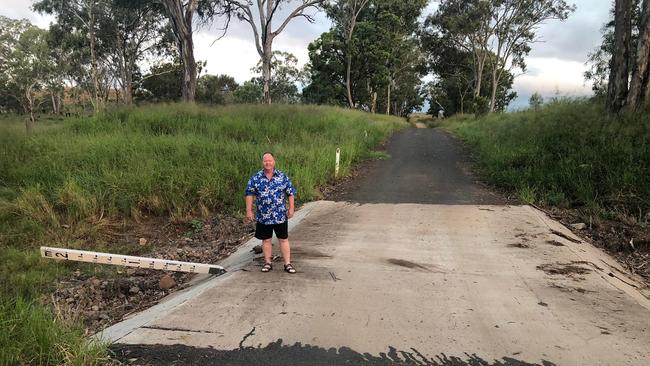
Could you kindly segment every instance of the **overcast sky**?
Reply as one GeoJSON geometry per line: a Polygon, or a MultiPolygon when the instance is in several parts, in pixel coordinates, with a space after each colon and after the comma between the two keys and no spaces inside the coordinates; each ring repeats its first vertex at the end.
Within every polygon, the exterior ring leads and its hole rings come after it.
{"type": "MultiPolygon", "coordinates": [[[[526,60],[528,67],[527,72],[515,79],[514,88],[520,96],[511,107],[527,106],[530,95],[535,91],[540,92],[545,98],[552,97],[558,90],[561,95],[578,96],[591,94],[590,84],[584,82],[583,75],[587,54],[601,43],[601,27],[607,20],[612,0],[568,0],[578,7],[566,22],[551,21],[541,26],[538,33],[543,41],[532,45],[532,51],[526,60]]],[[[196,60],[207,60],[207,74],[231,74],[239,83],[252,78],[251,68],[255,66],[259,58],[255,47],[251,28],[248,24],[233,20],[225,37],[215,42],[219,32],[219,24],[198,29],[194,36],[196,60]]],[[[274,42],[274,49],[292,53],[296,56],[301,67],[308,61],[307,45],[330,27],[330,21],[321,13],[315,13],[315,23],[310,23],[301,18],[293,20],[274,42]]],[[[26,18],[36,25],[46,29],[53,17],[42,16],[30,10],[30,2],[23,0],[4,0],[0,14],[12,18],[26,18]]],[[[437,7],[432,3],[425,12],[430,13],[437,7]]]]}

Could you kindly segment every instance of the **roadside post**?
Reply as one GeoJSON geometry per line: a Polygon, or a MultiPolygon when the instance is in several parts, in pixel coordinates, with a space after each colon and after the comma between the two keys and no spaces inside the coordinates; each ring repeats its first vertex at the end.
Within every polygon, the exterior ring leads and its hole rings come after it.
{"type": "Polygon", "coordinates": [[[338,178],[339,169],[340,159],[340,148],[338,148],[336,149],[335,166],[335,179],[338,178]]]}

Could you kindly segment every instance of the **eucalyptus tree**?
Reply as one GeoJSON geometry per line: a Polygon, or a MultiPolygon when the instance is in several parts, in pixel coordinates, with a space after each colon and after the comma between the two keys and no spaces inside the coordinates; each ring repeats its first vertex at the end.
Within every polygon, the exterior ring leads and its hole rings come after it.
{"type": "MultiPolygon", "coordinates": [[[[346,77],[346,58],[343,50],[345,46],[342,40],[335,34],[335,29],[330,29],[308,45],[309,62],[305,66],[309,81],[303,90],[303,97],[307,103],[334,105],[341,106],[349,105],[346,87],[347,82],[346,77]]],[[[351,70],[352,76],[350,80],[352,92],[356,94],[357,76],[361,64],[355,63],[351,70]]]]}
{"type": "Polygon", "coordinates": [[[288,9],[288,15],[280,14],[280,10],[286,10],[282,5],[289,5],[295,1],[289,0],[226,0],[230,9],[237,18],[249,24],[253,32],[255,42],[255,46],[260,58],[262,66],[263,96],[264,103],[271,104],[272,99],[270,90],[272,70],[273,42],[278,35],[282,32],[291,20],[298,18],[304,18],[310,22],[314,22],[313,15],[307,12],[310,10],[317,10],[319,5],[325,0],[298,0],[296,5],[288,9]],[[274,29],[274,22],[280,24],[274,29]]]}
{"type": "MultiPolygon", "coordinates": [[[[304,85],[306,77],[304,71],[298,68],[298,59],[292,54],[287,52],[277,51],[273,51],[271,59],[271,74],[269,86],[269,92],[272,100],[283,103],[296,103],[300,101],[300,95],[298,91],[298,85],[304,85]]],[[[259,75],[263,75],[263,64],[261,59],[256,66],[251,70],[259,75]]],[[[264,85],[264,80],[261,78],[257,78],[259,84],[264,85]]]]}
{"type": "Polygon", "coordinates": [[[47,31],[34,26],[26,20],[15,20],[0,15],[0,77],[5,84],[2,91],[21,105],[28,117],[26,121],[26,129],[28,133],[32,131],[35,120],[34,113],[36,105],[36,93],[47,80],[53,69],[47,42],[47,31]]]}
{"type": "Polygon", "coordinates": [[[92,85],[91,100],[94,108],[96,112],[104,109],[104,102],[101,96],[100,75],[98,64],[98,38],[97,36],[99,19],[104,15],[108,7],[108,1],[104,0],[39,0],[33,3],[33,9],[40,13],[55,15],[58,25],[67,31],[72,32],[79,30],[87,37],[88,46],[90,55],[90,77],[92,85]]]}
{"type": "Polygon", "coordinates": [[[491,19],[491,25],[492,33],[489,39],[490,49],[496,57],[487,59],[493,61],[492,70],[490,102],[490,111],[494,113],[497,100],[497,91],[501,82],[507,77],[507,72],[511,72],[517,69],[526,70],[525,58],[531,50],[531,43],[538,41],[536,31],[542,23],[551,20],[566,20],[571,12],[575,11],[575,6],[567,4],[565,0],[492,0],[491,19]]]}
{"type": "Polygon", "coordinates": [[[182,90],[182,99],[186,102],[194,102],[196,93],[198,72],[198,66],[194,56],[194,44],[193,37],[195,23],[200,22],[208,23],[222,16],[229,20],[232,12],[227,0],[157,0],[162,3],[165,9],[165,14],[168,16],[177,46],[178,50],[178,55],[181,61],[183,67],[182,90]]]}
{"type": "Polygon", "coordinates": [[[603,39],[601,45],[589,54],[588,64],[589,68],[585,73],[585,79],[593,81],[593,89],[599,94],[606,94],[607,99],[606,103],[608,111],[612,114],[618,113],[622,110],[633,112],[650,103],[650,1],[644,0],[615,0],[611,11],[612,17],[603,27],[603,39]]]}
{"type": "Polygon", "coordinates": [[[414,32],[418,29],[418,18],[426,4],[425,0],[390,1],[386,0],[369,0],[355,15],[353,31],[351,34],[351,5],[344,2],[330,4],[325,8],[332,21],[332,27],[309,46],[310,61],[307,67],[309,71],[311,81],[304,91],[305,99],[311,102],[340,104],[375,112],[381,109],[388,114],[401,114],[403,110],[412,109],[414,104],[421,103],[420,84],[424,69],[424,60],[414,32]]]}
{"type": "Polygon", "coordinates": [[[628,59],[630,58],[631,38],[632,0],[615,0],[615,16],[614,45],[609,75],[607,99],[607,107],[610,113],[617,113],[624,105],[628,89],[629,68],[628,59]]]}
{"type": "MultiPolygon", "coordinates": [[[[306,84],[306,73],[297,67],[298,61],[296,57],[290,53],[278,51],[274,51],[271,60],[271,75],[269,83],[269,92],[271,101],[288,104],[293,103],[297,103],[301,101],[301,97],[297,86],[306,84]]],[[[253,103],[264,102],[264,80],[262,76],[263,68],[262,60],[260,60],[255,67],[250,70],[257,75],[236,89],[235,96],[235,100],[240,103],[253,103]]]]}
{"type": "Polygon", "coordinates": [[[123,102],[128,105],[133,103],[134,76],[139,70],[138,64],[148,55],[152,55],[159,49],[166,46],[165,39],[168,25],[162,6],[158,3],[146,0],[111,0],[110,6],[108,6],[104,15],[99,21],[99,36],[105,49],[107,61],[115,71],[120,89],[123,102]]]}
{"type": "MultiPolygon", "coordinates": [[[[485,112],[489,112],[489,100],[484,97],[474,95],[475,75],[472,63],[472,53],[457,48],[453,45],[440,42],[440,39],[424,37],[420,39],[426,54],[428,71],[433,78],[428,88],[428,92],[432,107],[442,107],[447,115],[470,112],[479,113],[485,108],[485,112]]],[[[516,97],[516,93],[511,90],[514,79],[514,73],[507,72],[497,88],[495,111],[503,111],[512,100],[516,97]]],[[[488,54],[483,75],[482,88],[479,95],[488,95],[491,89],[490,85],[493,61],[488,59],[497,57],[493,54],[488,54]]]]}
{"type": "Polygon", "coordinates": [[[361,13],[368,5],[371,0],[340,0],[338,1],[329,1],[325,3],[325,9],[329,18],[338,25],[338,30],[343,32],[345,43],[344,47],[345,57],[345,84],[348,104],[350,108],[355,108],[355,103],[352,95],[351,76],[353,53],[353,36],[356,25],[361,13]]]}
{"type": "Polygon", "coordinates": [[[563,0],[441,0],[438,10],[425,20],[425,33],[436,36],[462,50],[472,54],[472,67],[474,71],[474,97],[486,97],[489,101],[489,111],[495,111],[498,103],[498,92],[501,84],[508,79],[508,75],[517,70],[526,70],[525,58],[531,50],[531,44],[539,40],[536,33],[540,25],[549,20],[565,20],[576,8],[563,0]],[[490,92],[486,95],[482,94],[484,79],[483,75],[488,63],[491,63],[490,92]]]}
{"type": "Polygon", "coordinates": [[[635,111],[650,102],[650,0],[644,0],[640,13],[639,34],[636,46],[636,56],[633,60],[633,64],[628,95],[627,94],[626,106],[628,110],[635,111]]]}
{"type": "Polygon", "coordinates": [[[405,0],[396,2],[389,0],[375,0],[374,5],[375,21],[377,25],[377,30],[381,36],[380,42],[386,56],[383,61],[385,69],[385,84],[386,96],[385,113],[390,115],[393,102],[391,93],[396,86],[396,82],[406,70],[422,69],[423,63],[422,55],[419,51],[419,45],[414,37],[419,26],[418,18],[424,8],[427,4],[427,0],[405,0]]]}
{"type": "MultiPolygon", "coordinates": [[[[443,0],[436,11],[425,19],[422,35],[426,37],[439,39],[438,43],[447,46],[452,46],[471,55],[471,65],[474,75],[471,79],[474,81],[473,90],[474,97],[480,97],[484,78],[483,75],[489,53],[488,41],[493,29],[490,22],[492,7],[491,0],[443,0]]],[[[428,52],[436,52],[436,49],[429,49],[428,52]]]]}

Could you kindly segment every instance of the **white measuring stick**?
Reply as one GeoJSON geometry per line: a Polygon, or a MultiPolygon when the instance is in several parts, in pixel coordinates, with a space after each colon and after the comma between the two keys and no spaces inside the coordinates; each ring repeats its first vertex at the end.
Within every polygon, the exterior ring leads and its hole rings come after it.
{"type": "Polygon", "coordinates": [[[207,264],[177,261],[162,259],[150,258],[106,253],[49,247],[40,247],[42,257],[54,259],[78,261],[91,263],[106,264],[161,270],[195,273],[204,273],[221,275],[226,272],[224,268],[220,266],[207,264]]]}

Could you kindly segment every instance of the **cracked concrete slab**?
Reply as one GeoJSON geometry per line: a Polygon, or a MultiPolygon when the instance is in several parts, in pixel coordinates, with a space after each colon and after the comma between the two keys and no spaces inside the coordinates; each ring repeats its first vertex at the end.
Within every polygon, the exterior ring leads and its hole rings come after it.
{"type": "Polygon", "coordinates": [[[250,262],[239,271],[216,280],[215,284],[119,339],[120,344],[147,345],[181,345],[222,350],[252,350],[280,341],[285,344],[300,344],[327,349],[349,349],[378,356],[389,349],[414,350],[426,357],[440,355],[476,355],[489,360],[516,355],[517,359],[529,362],[545,361],[569,365],[642,365],[650,363],[650,306],[638,283],[618,272],[615,260],[586,243],[576,243],[572,233],[530,206],[391,204],[361,204],[321,201],[314,204],[301,222],[291,232],[294,262],[299,272],[293,276],[276,269],[264,274],[250,262]],[[591,270],[573,274],[550,274],[537,268],[546,264],[579,262],[591,270]],[[571,240],[555,235],[553,230],[567,235],[571,240]],[[549,245],[549,240],[561,242],[563,246],[549,245]],[[526,247],[512,247],[512,243],[526,243],[526,247]]]}

